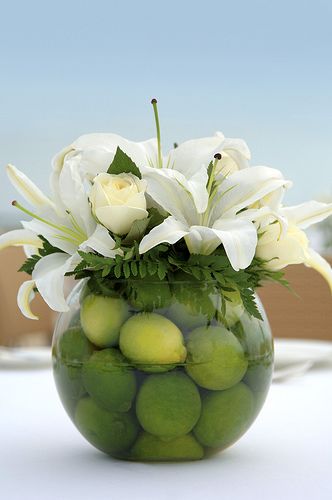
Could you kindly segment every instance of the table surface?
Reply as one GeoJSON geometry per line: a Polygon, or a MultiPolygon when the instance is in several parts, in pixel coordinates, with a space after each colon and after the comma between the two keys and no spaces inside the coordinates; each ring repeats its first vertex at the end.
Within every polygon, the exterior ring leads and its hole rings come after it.
{"type": "Polygon", "coordinates": [[[332,498],[331,468],[332,464],[332,369],[313,370],[300,377],[290,379],[285,382],[273,385],[263,410],[247,434],[234,446],[214,457],[203,461],[178,464],[146,464],[125,462],[112,459],[91,447],[76,430],[64,411],[58,398],[50,369],[38,370],[0,370],[0,460],[1,498],[5,500],[23,499],[28,500],[77,500],[93,499],[128,500],[213,499],[217,498],[247,500],[262,498],[269,500],[278,499],[302,500],[315,498],[323,500],[332,498]]]}

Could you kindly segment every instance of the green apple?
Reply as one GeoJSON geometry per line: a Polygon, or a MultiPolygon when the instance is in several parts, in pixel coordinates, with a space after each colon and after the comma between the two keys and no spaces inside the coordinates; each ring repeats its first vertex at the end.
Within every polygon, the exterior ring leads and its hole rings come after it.
{"type": "Polygon", "coordinates": [[[222,326],[211,326],[194,329],[189,335],[187,342],[187,348],[188,354],[187,358],[186,371],[195,382],[202,387],[212,390],[222,390],[227,389],[238,383],[242,379],[246,372],[248,364],[244,351],[240,343],[231,331],[222,326]]]}
{"type": "Polygon", "coordinates": [[[245,432],[252,422],[254,405],[253,396],[249,388],[244,383],[240,383],[228,390],[212,392],[206,395],[202,402],[202,412],[197,424],[194,429],[194,434],[199,442],[203,445],[213,448],[225,448],[234,442],[245,432]]]}
{"type": "Polygon", "coordinates": [[[126,357],[144,371],[154,371],[154,365],[158,365],[155,371],[160,371],[164,365],[166,370],[170,368],[165,365],[171,365],[174,363],[183,363],[186,357],[186,351],[182,334],[178,327],[168,319],[156,313],[140,313],[129,318],[121,327],[119,344],[122,352],[126,357]]]}
{"type": "Polygon", "coordinates": [[[90,294],[83,301],[81,309],[81,324],[85,334],[92,343],[100,347],[110,347],[118,344],[120,328],[124,322],[128,319],[130,315],[127,303],[121,297],[112,297],[90,294]]]}
{"type": "Polygon", "coordinates": [[[196,423],[200,415],[201,405],[200,395],[196,386],[188,376],[180,372],[171,372],[169,373],[152,375],[146,378],[141,387],[136,400],[136,413],[139,421],[144,430],[165,440],[172,439],[186,434],[190,432],[196,423]]]}
{"type": "Polygon", "coordinates": [[[97,404],[109,410],[122,412],[129,410],[136,392],[136,381],[134,373],[132,369],[128,367],[128,363],[118,349],[114,348],[107,348],[93,353],[91,357],[84,364],[82,372],[82,377],[85,388],[97,404]]]}
{"type": "Polygon", "coordinates": [[[191,434],[187,434],[168,441],[164,441],[153,435],[142,431],[131,450],[130,457],[136,460],[149,461],[170,461],[193,460],[203,459],[204,451],[202,447],[191,434]]]}

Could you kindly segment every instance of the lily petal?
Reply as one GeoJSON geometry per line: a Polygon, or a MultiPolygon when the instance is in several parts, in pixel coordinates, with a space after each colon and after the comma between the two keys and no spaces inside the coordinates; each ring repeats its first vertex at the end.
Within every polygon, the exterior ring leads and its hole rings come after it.
{"type": "Polygon", "coordinates": [[[249,221],[240,218],[232,219],[223,219],[216,220],[212,229],[215,234],[223,245],[226,253],[232,266],[236,271],[247,268],[253,260],[257,244],[257,232],[254,224],[249,221]]]}
{"type": "Polygon", "coordinates": [[[64,284],[65,274],[70,271],[73,270],[81,259],[79,255],[69,256],[63,253],[54,253],[46,256],[39,260],[36,265],[33,272],[32,277],[40,294],[51,309],[61,312],[69,311],[69,309],[64,296],[64,284]]]}
{"type": "Polygon", "coordinates": [[[44,195],[40,189],[22,172],[14,166],[10,164],[8,164],[6,169],[8,177],[12,184],[19,193],[32,205],[38,208],[53,205],[50,199],[44,195]]]}
{"type": "Polygon", "coordinates": [[[145,166],[140,168],[143,177],[147,182],[147,192],[155,202],[162,206],[165,211],[166,211],[184,224],[192,224],[197,223],[197,210],[189,186],[185,177],[179,172],[169,169],[160,169],[145,166]]]}
{"type": "Polygon", "coordinates": [[[311,225],[319,222],[323,220],[332,215],[332,203],[326,203],[318,202],[313,200],[308,202],[294,206],[290,207],[285,207],[281,208],[280,212],[291,222],[295,224],[302,229],[305,229],[311,225]]]}
{"type": "Polygon", "coordinates": [[[332,294],[332,269],[330,265],[321,255],[311,248],[309,247],[306,252],[306,256],[305,265],[314,269],[318,272],[323,276],[327,282],[330,288],[332,294]]]}
{"type": "Polygon", "coordinates": [[[39,248],[35,246],[29,245],[24,245],[23,248],[24,253],[27,258],[28,258],[34,255],[38,255],[39,253],[39,248]]]}
{"type": "Polygon", "coordinates": [[[216,203],[213,213],[213,218],[218,219],[222,215],[226,217],[234,215],[244,208],[248,207],[262,198],[283,186],[288,187],[292,184],[284,179],[280,171],[268,167],[260,166],[256,166],[249,169],[244,169],[236,172],[231,175],[222,182],[218,192],[219,199],[216,203]]]}
{"type": "Polygon", "coordinates": [[[248,167],[248,161],[250,158],[250,152],[245,142],[240,139],[225,138],[221,132],[217,132],[215,136],[196,139],[187,141],[181,144],[176,148],[170,151],[165,163],[168,167],[176,170],[180,172],[188,179],[197,173],[202,167],[206,169],[213,158],[215,153],[221,153],[225,152],[236,164],[238,169],[248,167]]]}
{"type": "Polygon", "coordinates": [[[6,233],[0,235],[0,250],[12,246],[18,246],[31,245],[38,248],[42,247],[42,242],[35,232],[27,229],[16,229],[18,230],[13,230],[6,233]]]}
{"type": "Polygon", "coordinates": [[[36,320],[40,319],[31,311],[30,302],[34,299],[35,295],[34,291],[35,285],[35,280],[27,280],[20,286],[17,297],[17,303],[19,308],[23,315],[29,319],[36,320]]]}
{"type": "Polygon", "coordinates": [[[168,243],[173,244],[180,240],[183,237],[188,234],[189,230],[188,226],[170,216],[166,219],[159,225],[152,229],[142,240],[139,246],[139,253],[142,254],[161,243],[168,243]]]}
{"type": "Polygon", "coordinates": [[[191,193],[193,200],[197,209],[198,213],[204,213],[207,207],[208,203],[208,193],[206,187],[208,180],[208,175],[207,170],[204,166],[203,168],[196,172],[196,174],[189,179],[183,182],[184,187],[191,193]]]}
{"type": "Polygon", "coordinates": [[[115,241],[110,235],[107,229],[98,224],[94,232],[80,247],[83,251],[89,250],[93,250],[104,256],[113,258],[117,255],[121,255],[123,253],[120,248],[114,249],[115,245],[115,241]]]}
{"type": "Polygon", "coordinates": [[[212,229],[208,227],[195,225],[190,227],[190,231],[184,238],[189,251],[192,254],[199,254],[208,255],[212,253],[220,244],[220,239],[217,237],[212,229]]]}
{"type": "Polygon", "coordinates": [[[194,175],[203,167],[207,169],[208,165],[213,159],[214,154],[219,151],[224,140],[223,137],[216,136],[212,137],[208,137],[194,140],[189,140],[181,144],[176,148],[170,151],[165,164],[171,169],[175,169],[183,174],[188,179],[194,175]]]}
{"type": "Polygon", "coordinates": [[[56,230],[42,222],[36,219],[32,219],[31,221],[21,221],[24,228],[36,234],[40,234],[44,236],[53,246],[69,254],[74,254],[76,251],[78,246],[76,241],[72,241],[70,238],[66,238],[66,235],[56,230]]]}
{"type": "Polygon", "coordinates": [[[92,233],[95,227],[95,222],[92,215],[86,188],[84,184],[84,180],[81,175],[75,164],[72,164],[70,160],[69,160],[62,170],[59,176],[59,195],[65,208],[65,211],[70,213],[71,217],[73,217],[76,224],[84,231],[88,234],[92,233]]]}

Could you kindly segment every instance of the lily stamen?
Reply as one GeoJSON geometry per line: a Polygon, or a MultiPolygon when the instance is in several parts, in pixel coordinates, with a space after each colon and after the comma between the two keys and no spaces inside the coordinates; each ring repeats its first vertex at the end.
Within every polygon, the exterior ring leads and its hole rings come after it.
{"type": "Polygon", "coordinates": [[[163,166],[163,162],[161,148],[161,140],[160,127],[158,110],[157,105],[157,99],[153,98],[151,101],[152,106],[153,106],[155,121],[157,137],[158,153],[158,168],[162,168],[163,166]]]}

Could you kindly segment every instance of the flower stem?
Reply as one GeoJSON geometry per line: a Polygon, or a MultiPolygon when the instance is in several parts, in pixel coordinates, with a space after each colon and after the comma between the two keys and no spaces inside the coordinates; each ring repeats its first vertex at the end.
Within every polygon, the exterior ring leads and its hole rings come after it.
{"type": "Polygon", "coordinates": [[[157,135],[158,155],[158,168],[162,168],[163,165],[161,147],[161,140],[160,127],[158,110],[157,105],[157,98],[156,100],[155,98],[151,100],[152,107],[153,106],[155,121],[157,135]]]}

